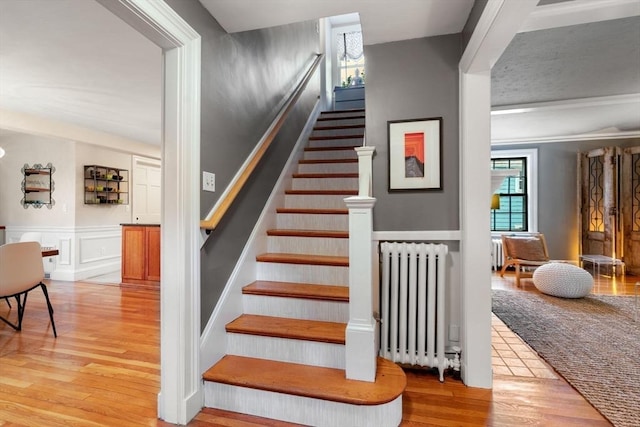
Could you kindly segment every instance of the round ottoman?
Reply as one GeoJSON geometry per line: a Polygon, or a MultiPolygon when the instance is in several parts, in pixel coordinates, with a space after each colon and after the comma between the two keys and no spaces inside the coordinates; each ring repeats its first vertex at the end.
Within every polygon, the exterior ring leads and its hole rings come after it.
{"type": "Polygon", "coordinates": [[[536,269],[533,274],[533,282],[536,288],[543,293],[557,297],[568,298],[581,298],[589,294],[594,284],[594,280],[591,274],[585,270],[572,264],[564,263],[549,263],[541,266],[536,269]]]}

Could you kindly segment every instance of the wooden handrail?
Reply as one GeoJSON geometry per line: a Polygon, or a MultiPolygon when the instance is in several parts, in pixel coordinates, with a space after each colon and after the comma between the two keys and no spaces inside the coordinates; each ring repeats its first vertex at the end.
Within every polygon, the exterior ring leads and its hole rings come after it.
{"type": "Polygon", "coordinates": [[[239,171],[216,203],[209,218],[201,221],[200,228],[209,232],[215,229],[235,199],[273,141],[293,107],[299,98],[317,69],[325,54],[318,54],[306,73],[276,117],[267,134],[252,152],[239,171]]]}

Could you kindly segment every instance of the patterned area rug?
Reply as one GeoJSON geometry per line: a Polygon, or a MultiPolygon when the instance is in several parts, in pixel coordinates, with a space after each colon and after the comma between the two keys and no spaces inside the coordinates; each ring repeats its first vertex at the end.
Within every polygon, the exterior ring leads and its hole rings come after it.
{"type": "Polygon", "coordinates": [[[564,299],[535,293],[493,290],[493,311],[502,321],[525,341],[596,408],[617,427],[640,426],[640,321],[634,322],[634,297],[592,295],[579,299],[564,299]]]}

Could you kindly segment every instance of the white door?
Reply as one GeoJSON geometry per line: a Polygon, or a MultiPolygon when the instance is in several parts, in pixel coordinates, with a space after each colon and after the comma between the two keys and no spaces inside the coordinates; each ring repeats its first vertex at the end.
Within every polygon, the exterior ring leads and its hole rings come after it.
{"type": "Polygon", "coordinates": [[[134,157],[133,162],[132,197],[133,223],[160,224],[161,202],[161,174],[160,161],[158,160],[138,157],[134,157]]]}

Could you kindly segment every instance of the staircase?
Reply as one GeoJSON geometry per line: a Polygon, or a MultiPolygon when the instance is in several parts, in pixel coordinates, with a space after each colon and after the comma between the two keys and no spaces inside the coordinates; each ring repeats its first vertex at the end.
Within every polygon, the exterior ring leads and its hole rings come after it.
{"type": "Polygon", "coordinates": [[[243,288],[243,314],[226,325],[227,339],[227,354],[204,374],[205,386],[205,406],[284,421],[317,426],[398,426],[402,415],[402,393],[407,382],[401,369],[389,361],[379,358],[375,383],[347,380],[345,376],[345,330],[349,317],[349,268],[348,213],[343,199],[358,194],[358,165],[354,147],[362,145],[364,130],[364,110],[348,110],[337,112],[324,112],[319,117],[289,189],[285,191],[284,205],[277,209],[277,229],[267,230],[268,252],[257,256],[257,280],[243,288]]]}

